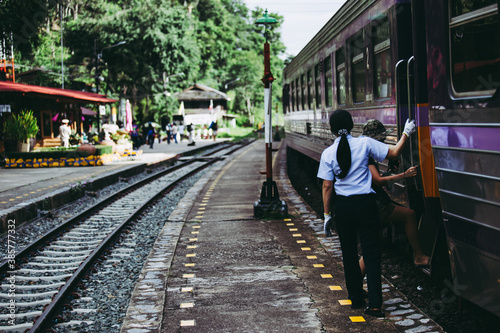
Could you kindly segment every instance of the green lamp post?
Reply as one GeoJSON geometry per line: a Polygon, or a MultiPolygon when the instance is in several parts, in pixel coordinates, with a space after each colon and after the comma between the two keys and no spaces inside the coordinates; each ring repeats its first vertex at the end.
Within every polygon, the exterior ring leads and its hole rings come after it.
{"type": "Polygon", "coordinates": [[[266,173],[266,180],[263,185],[260,200],[254,203],[254,217],[262,217],[266,215],[274,215],[287,216],[287,204],[282,200],[280,200],[276,183],[272,178],[272,83],[274,80],[270,67],[270,49],[268,41],[268,25],[277,23],[277,20],[268,16],[268,12],[266,8],[263,18],[257,19],[256,24],[265,26],[264,63],[264,77],[261,79],[264,84],[264,100],[265,122],[266,173]]]}

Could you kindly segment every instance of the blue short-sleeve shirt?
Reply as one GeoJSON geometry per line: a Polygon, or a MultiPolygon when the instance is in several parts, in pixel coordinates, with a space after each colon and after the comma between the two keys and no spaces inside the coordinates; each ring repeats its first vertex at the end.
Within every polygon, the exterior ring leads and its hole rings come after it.
{"type": "MultiPolygon", "coordinates": [[[[346,177],[342,179],[336,178],[335,185],[335,191],[337,195],[348,196],[362,194],[374,193],[371,186],[372,182],[372,178],[371,173],[368,167],[368,160],[370,156],[377,161],[382,161],[386,158],[389,148],[387,145],[371,138],[362,136],[355,138],[348,134],[347,138],[350,146],[352,163],[349,172],[346,177]]],[[[337,138],[332,145],[323,151],[321,158],[317,177],[326,180],[334,181],[334,175],[340,173],[340,168],[337,162],[336,156],[340,138],[337,138]]]]}

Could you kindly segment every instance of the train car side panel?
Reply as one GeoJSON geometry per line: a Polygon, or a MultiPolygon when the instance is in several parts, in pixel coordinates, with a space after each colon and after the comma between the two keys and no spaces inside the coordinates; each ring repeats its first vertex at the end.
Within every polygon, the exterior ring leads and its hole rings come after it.
{"type": "Polygon", "coordinates": [[[457,294],[500,316],[500,289],[498,279],[500,275],[500,185],[500,143],[498,139],[500,132],[500,116],[498,87],[500,80],[500,45],[498,1],[492,0],[471,2],[459,0],[439,1],[426,0],[427,22],[427,65],[429,96],[429,118],[430,136],[434,159],[455,290],[457,294]]]}

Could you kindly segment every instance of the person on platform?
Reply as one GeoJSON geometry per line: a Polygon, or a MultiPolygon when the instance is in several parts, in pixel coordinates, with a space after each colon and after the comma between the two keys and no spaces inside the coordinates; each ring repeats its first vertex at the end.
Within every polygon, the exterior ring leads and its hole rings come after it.
{"type": "Polygon", "coordinates": [[[176,123],[172,123],[171,126],[172,134],[172,138],[176,144],[178,143],[177,136],[178,131],[178,127],[177,127],[176,123]]]}
{"type": "Polygon", "coordinates": [[[324,150],[321,156],[317,177],[323,179],[322,191],[325,220],[325,227],[333,219],[329,208],[333,190],[335,190],[335,209],[336,226],[342,250],[345,277],[348,294],[353,309],[363,308],[366,304],[363,295],[363,278],[358,260],[358,236],[360,241],[362,252],[366,266],[369,302],[364,311],[365,314],[377,317],[385,317],[382,307],[381,268],[381,258],[379,240],[379,219],[374,191],[372,189],[372,177],[367,163],[370,157],[377,161],[382,161],[387,158],[394,159],[400,154],[409,135],[415,131],[415,122],[407,120],[402,137],[394,147],[392,147],[368,137],[352,137],[350,133],[353,127],[353,119],[348,111],[340,109],[332,113],[329,120],[331,132],[337,137],[332,145],[324,150]]]}
{"type": "Polygon", "coordinates": [[[184,124],[181,122],[179,125],[178,129],[179,135],[179,140],[181,143],[184,138],[184,124]]]}
{"type": "Polygon", "coordinates": [[[188,146],[193,146],[195,145],[194,136],[194,127],[192,123],[191,122],[188,126],[187,124],[187,130],[189,139],[189,143],[188,146]]]}
{"type": "Polygon", "coordinates": [[[172,132],[172,126],[169,122],[166,126],[166,135],[167,143],[170,144],[172,132]]]}
{"type": "MultiPolygon", "coordinates": [[[[403,180],[417,175],[417,167],[411,167],[404,172],[399,174],[381,177],[378,163],[370,157],[369,162],[369,168],[372,175],[372,187],[376,194],[376,200],[382,229],[386,227],[391,223],[405,223],[405,232],[414,254],[414,264],[418,266],[428,266],[430,259],[421,249],[418,237],[418,229],[416,212],[411,209],[395,204],[383,188],[383,186],[389,185],[396,181],[403,180]]],[[[379,141],[383,142],[388,133],[384,125],[378,120],[374,119],[370,119],[364,124],[362,135],[367,136],[379,141]]],[[[360,262],[361,271],[364,276],[365,268],[363,257],[361,257],[360,262]]]]}
{"type": "Polygon", "coordinates": [[[218,126],[217,121],[214,121],[211,125],[213,141],[216,141],[217,134],[218,130],[218,126]]]}
{"type": "Polygon", "coordinates": [[[154,128],[150,122],[146,130],[147,132],[147,141],[150,146],[151,149],[153,149],[154,142],[155,136],[155,132],[154,128]]]}
{"type": "Polygon", "coordinates": [[[71,133],[71,128],[67,125],[69,124],[69,120],[68,119],[64,119],[62,120],[62,124],[59,128],[59,134],[61,141],[61,146],[68,148],[69,146],[69,141],[71,133]]]}

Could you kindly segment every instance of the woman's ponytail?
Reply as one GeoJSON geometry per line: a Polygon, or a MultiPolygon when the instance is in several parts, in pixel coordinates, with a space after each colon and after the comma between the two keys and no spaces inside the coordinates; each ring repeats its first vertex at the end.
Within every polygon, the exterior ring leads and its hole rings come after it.
{"type": "Polygon", "coordinates": [[[332,113],[330,120],[330,124],[331,130],[334,135],[340,136],[340,140],[339,145],[337,151],[337,161],[341,170],[339,174],[335,176],[340,179],[345,178],[349,172],[351,165],[352,161],[351,156],[351,151],[347,136],[353,128],[353,121],[350,113],[344,110],[340,109],[332,113]]]}

